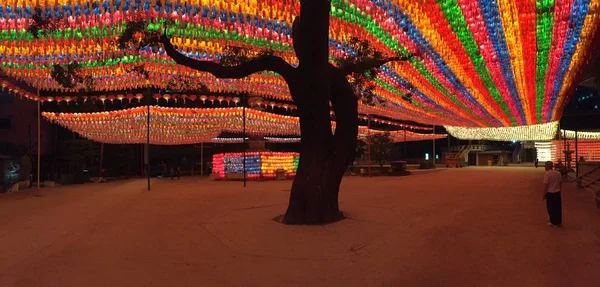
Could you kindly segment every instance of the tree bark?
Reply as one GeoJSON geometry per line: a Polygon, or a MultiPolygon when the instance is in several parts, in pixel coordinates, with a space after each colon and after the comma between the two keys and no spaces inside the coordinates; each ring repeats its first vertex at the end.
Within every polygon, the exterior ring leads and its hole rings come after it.
{"type": "MultiPolygon", "coordinates": [[[[233,67],[225,67],[216,63],[195,60],[178,53],[165,35],[161,39],[167,53],[179,64],[201,71],[206,71],[219,78],[243,78],[253,73],[268,70],[278,73],[286,80],[293,100],[298,107],[301,135],[300,163],[293,183],[288,208],[282,222],[289,224],[321,224],[340,220],[343,216],[339,209],[338,201],[339,187],[346,169],[353,159],[358,131],[358,106],[356,97],[346,77],[349,72],[345,72],[328,63],[329,43],[329,16],[330,2],[326,0],[303,0],[299,17],[295,19],[293,29],[294,49],[299,60],[299,68],[293,68],[281,58],[274,56],[263,56],[233,67]],[[332,132],[330,109],[334,111],[336,118],[336,132],[332,132]]],[[[352,72],[365,67],[353,67],[352,72]]]]}

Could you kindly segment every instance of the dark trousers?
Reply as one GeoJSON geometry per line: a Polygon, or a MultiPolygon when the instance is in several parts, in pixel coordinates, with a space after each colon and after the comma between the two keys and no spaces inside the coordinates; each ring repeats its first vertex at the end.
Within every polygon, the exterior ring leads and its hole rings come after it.
{"type": "Polygon", "coordinates": [[[562,193],[559,192],[555,193],[546,193],[546,197],[547,209],[550,219],[550,222],[555,225],[560,225],[562,222],[562,207],[561,194],[562,193]]]}

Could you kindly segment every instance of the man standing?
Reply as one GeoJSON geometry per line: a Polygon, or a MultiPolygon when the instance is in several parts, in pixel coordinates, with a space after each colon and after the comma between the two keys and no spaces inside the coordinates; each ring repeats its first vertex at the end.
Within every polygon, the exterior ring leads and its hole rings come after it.
{"type": "Polygon", "coordinates": [[[550,218],[548,225],[556,227],[560,227],[562,223],[562,212],[561,195],[562,177],[561,173],[557,170],[553,170],[553,163],[549,161],[545,163],[545,167],[546,173],[545,173],[543,182],[544,184],[544,190],[543,197],[546,201],[547,206],[547,210],[550,218]]]}

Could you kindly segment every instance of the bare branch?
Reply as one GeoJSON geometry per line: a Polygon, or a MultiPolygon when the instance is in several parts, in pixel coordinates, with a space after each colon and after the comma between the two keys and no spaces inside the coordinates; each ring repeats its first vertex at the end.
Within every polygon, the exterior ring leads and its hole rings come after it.
{"type": "Polygon", "coordinates": [[[27,31],[32,35],[34,39],[38,39],[41,32],[51,32],[56,30],[59,28],[62,17],[54,19],[51,18],[45,19],[42,16],[42,12],[41,7],[37,6],[34,8],[34,12],[32,16],[32,23],[27,27],[27,31]]]}
{"type": "Polygon", "coordinates": [[[210,73],[219,78],[227,78],[236,79],[243,78],[255,73],[263,71],[272,71],[282,76],[288,83],[294,76],[294,68],[281,58],[277,56],[264,54],[256,58],[250,59],[248,61],[235,66],[225,66],[221,64],[213,62],[196,60],[179,53],[171,43],[169,38],[163,34],[159,40],[163,45],[166,52],[176,63],[196,70],[210,73]]]}
{"type": "Polygon", "coordinates": [[[361,74],[373,69],[378,68],[383,65],[389,62],[400,61],[406,61],[412,59],[416,55],[411,55],[407,56],[397,57],[392,57],[376,59],[366,59],[366,60],[354,63],[350,62],[342,62],[339,67],[345,75],[350,75],[354,73],[361,74]]]}

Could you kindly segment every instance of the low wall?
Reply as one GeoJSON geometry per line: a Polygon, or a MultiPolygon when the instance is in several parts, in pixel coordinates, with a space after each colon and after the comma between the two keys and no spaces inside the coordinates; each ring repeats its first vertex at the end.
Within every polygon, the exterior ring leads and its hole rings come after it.
{"type": "Polygon", "coordinates": [[[579,176],[585,174],[595,168],[600,167],[600,162],[580,162],[579,165],[579,176]]]}

